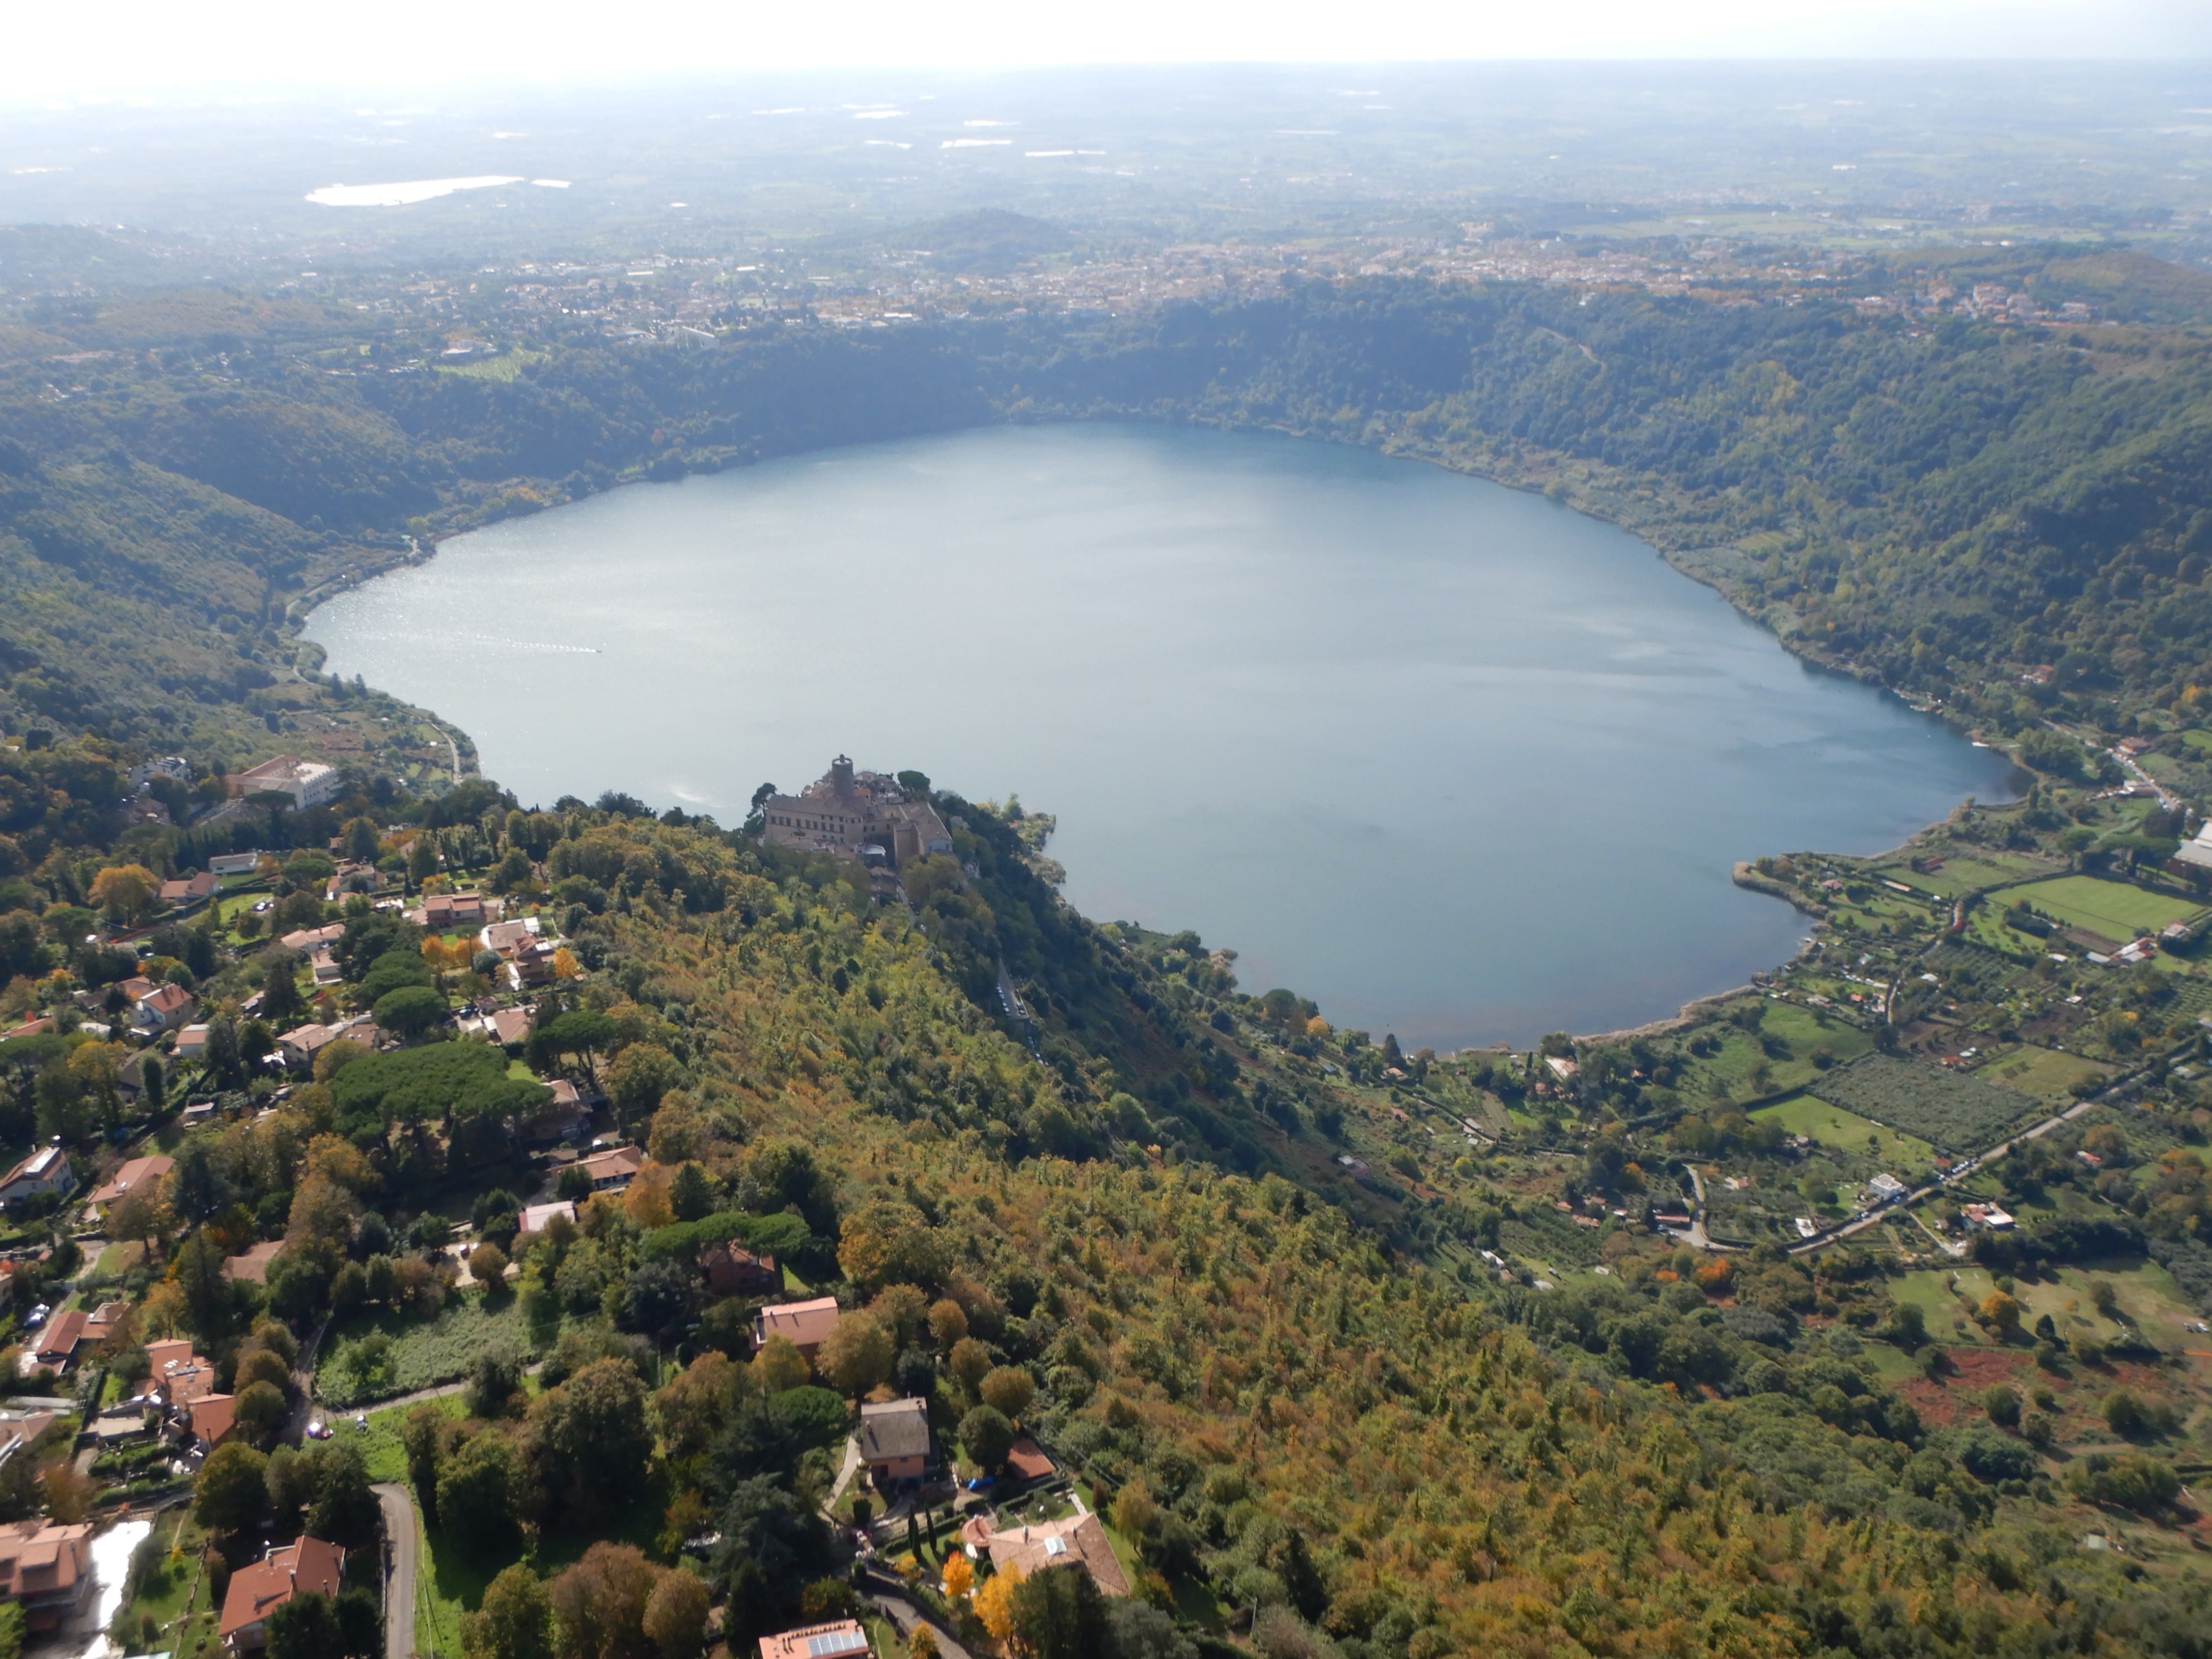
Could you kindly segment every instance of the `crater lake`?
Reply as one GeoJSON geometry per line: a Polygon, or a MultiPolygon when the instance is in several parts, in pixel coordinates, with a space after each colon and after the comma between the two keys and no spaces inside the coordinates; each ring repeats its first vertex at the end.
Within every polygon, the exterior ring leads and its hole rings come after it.
{"type": "Polygon", "coordinates": [[[1538,497],[1370,451],[1265,436],[1106,424],[995,428],[811,454],[671,484],[639,485],[447,540],[431,559],[331,598],[308,622],[332,672],[368,680],[435,711],[472,735],[483,772],[533,804],[612,789],[737,826],[760,783],[796,790],[842,751],[866,769],[925,771],[940,787],[1055,813],[1068,900],[1095,919],[1131,919],[1235,948],[1243,990],[1285,985],[1317,1000],[1328,1020],[1438,1048],[1642,1023],[1790,957],[1808,926],[1787,905],[1732,886],[1734,861],[1797,849],[1868,853],[1892,846],[1968,796],[2009,796],[2010,764],[1884,692],[1810,667],[1632,535],[1538,497]]]}

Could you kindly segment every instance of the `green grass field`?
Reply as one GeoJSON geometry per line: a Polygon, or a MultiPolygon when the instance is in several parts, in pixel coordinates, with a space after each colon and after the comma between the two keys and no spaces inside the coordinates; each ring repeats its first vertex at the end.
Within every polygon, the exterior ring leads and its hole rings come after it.
{"type": "Polygon", "coordinates": [[[1825,1148],[1871,1156],[1892,1173],[1922,1174],[1932,1168],[1936,1151],[1925,1142],[1889,1129],[1811,1095],[1802,1095],[1759,1109],[1751,1114],[1755,1121],[1773,1123],[1793,1134],[1804,1135],[1825,1148]]]}
{"type": "Polygon", "coordinates": [[[2013,888],[2005,895],[2008,900],[2023,900],[2047,916],[2124,941],[2145,930],[2155,930],[2172,922],[2185,920],[2205,908],[2197,901],[2153,893],[2121,882],[2083,875],[2067,875],[2013,888]]]}
{"type": "Polygon", "coordinates": [[[532,1357],[539,1351],[516,1297],[509,1296],[489,1308],[481,1295],[461,1291],[453,1296],[437,1314],[428,1319],[410,1318],[380,1311],[356,1314],[331,1335],[317,1375],[317,1397],[334,1406],[349,1410],[362,1403],[459,1380],[479,1354],[495,1350],[532,1357]],[[373,1381],[355,1376],[348,1362],[353,1343],[377,1331],[391,1338],[392,1347],[384,1375],[373,1381]]]}
{"type": "Polygon", "coordinates": [[[1722,1049],[1697,1064],[1698,1080],[1719,1078],[1741,1097],[1761,1060],[1768,1066],[1767,1092],[1811,1086],[1824,1070],[1811,1059],[1815,1047],[1826,1046],[1837,1063],[1845,1062],[1871,1049],[1871,1034],[1839,1017],[1830,1016],[1824,1024],[1820,1011],[1787,1002],[1770,1001],[1765,1003],[1759,1037],[1787,1045],[1788,1055],[1770,1054],[1760,1042],[1729,1025],[1714,1028],[1723,1039],[1722,1049]]]}
{"type": "Polygon", "coordinates": [[[2082,1057],[2027,1045],[1996,1057],[1978,1067],[1973,1075],[1987,1082],[2055,1101],[2072,1099],[2072,1085],[2087,1075],[2106,1075],[2110,1069],[2082,1057]]]}
{"type": "Polygon", "coordinates": [[[1929,873],[1912,872],[1908,863],[1884,867],[1875,872],[1878,876],[1894,880],[1918,889],[1948,898],[1987,889],[2051,869],[2050,861],[1997,855],[1983,857],[1947,857],[1941,869],[1929,873]]]}

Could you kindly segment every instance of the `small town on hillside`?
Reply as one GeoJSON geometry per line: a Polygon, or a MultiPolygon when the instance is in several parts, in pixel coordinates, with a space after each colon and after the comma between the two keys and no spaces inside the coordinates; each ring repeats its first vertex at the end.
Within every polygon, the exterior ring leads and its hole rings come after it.
{"type": "MultiPolygon", "coordinates": [[[[704,1156],[722,1110],[684,1089],[681,1016],[611,963],[592,918],[654,896],[657,876],[610,852],[629,801],[579,813],[466,812],[465,790],[414,821],[375,823],[342,767],[284,753],[183,800],[191,768],[174,756],[134,766],[121,819],[165,797],[207,835],[195,866],[100,868],[56,931],[52,971],[11,983],[0,1062],[35,1141],[0,1177],[0,1266],[9,1335],[0,1395],[0,1622],[34,1644],[106,1636],[117,1651],[299,1655],[380,1624],[398,1652],[461,1653],[465,1626],[436,1578],[467,1497],[468,1422],[507,1420],[547,1492],[494,1494],[471,1522],[545,1547],[605,1513],[567,1487],[635,1485],[653,1443],[699,1436],[757,1386],[793,1402],[827,1458],[819,1503],[853,1564],[807,1594],[807,1622],[757,1639],[763,1659],[915,1653],[984,1617],[989,1579],[1073,1563],[1109,1598],[1132,1595],[1140,1570],[1035,1426],[1033,1376],[971,1333],[963,1304],[898,1285],[856,1301],[806,1199],[781,1211],[742,1157],[704,1156]],[[532,1424],[594,1422],[592,1438],[556,1454],[532,1424]],[[920,1559],[949,1587],[915,1601],[920,1559]]],[[[900,899],[899,871],[956,851],[924,779],[859,770],[844,756],[799,795],[763,794],[750,842],[851,870],[872,905],[900,899]]],[[[713,1553],[703,1511],[654,1462],[650,1515],[672,1560],[713,1553]]],[[[701,1578],[651,1567],[669,1580],[666,1652],[700,1652],[713,1635],[701,1578]]]]}

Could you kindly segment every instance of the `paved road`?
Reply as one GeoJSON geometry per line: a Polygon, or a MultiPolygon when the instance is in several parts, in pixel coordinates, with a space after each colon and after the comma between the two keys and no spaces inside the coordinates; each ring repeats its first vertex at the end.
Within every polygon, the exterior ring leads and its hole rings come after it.
{"type": "Polygon", "coordinates": [[[928,1624],[945,1659],[969,1659],[969,1654],[945,1627],[928,1619],[896,1582],[883,1571],[872,1570],[866,1571],[861,1588],[862,1596],[887,1617],[905,1640],[918,1625],[928,1624]]]}
{"type": "MultiPolygon", "coordinates": [[[[1892,1205],[1883,1206],[1790,1248],[1791,1255],[1808,1254],[1881,1224],[1887,1217],[1902,1212],[1929,1197],[1947,1190],[1947,1183],[1935,1180],[1910,1192],[1892,1205]]],[[[2079,1119],[2104,1103],[2139,1074],[2129,1074],[2112,1087],[1977,1154],[1966,1162],[1975,1171],[2010,1151],[2021,1142],[2042,1138],[2072,1120],[2079,1119]]]]}
{"type": "Polygon", "coordinates": [[[387,1547],[385,1612],[386,1659],[416,1659],[415,1632],[418,1534],[413,1498],[406,1486],[394,1483],[378,1483],[373,1488],[382,1509],[387,1547]]]}

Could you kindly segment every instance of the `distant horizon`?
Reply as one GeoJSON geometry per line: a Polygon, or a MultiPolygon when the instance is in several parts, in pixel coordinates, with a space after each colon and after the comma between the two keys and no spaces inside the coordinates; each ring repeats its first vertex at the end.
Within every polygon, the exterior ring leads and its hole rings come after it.
{"type": "Polygon", "coordinates": [[[1780,15],[1759,0],[1686,0],[1658,18],[1638,0],[1588,0],[1571,15],[1486,0],[1444,9],[1418,0],[1378,0],[1353,15],[1316,0],[1131,0],[1104,23],[1000,0],[981,0],[956,16],[926,15],[888,0],[846,0],[833,32],[811,15],[671,0],[646,36],[610,32],[605,13],[569,0],[476,0],[476,3],[393,0],[371,29],[264,0],[222,0],[186,15],[149,0],[118,0],[101,12],[95,37],[78,15],[30,14],[11,21],[10,54],[0,68],[0,103],[156,97],[222,101],[337,94],[391,97],[455,87],[607,87],[673,78],[869,70],[946,73],[1183,67],[1596,64],[2179,64],[2212,58],[2212,9],[2185,0],[2118,0],[2090,20],[2063,0],[1814,0],[1780,15]]]}

